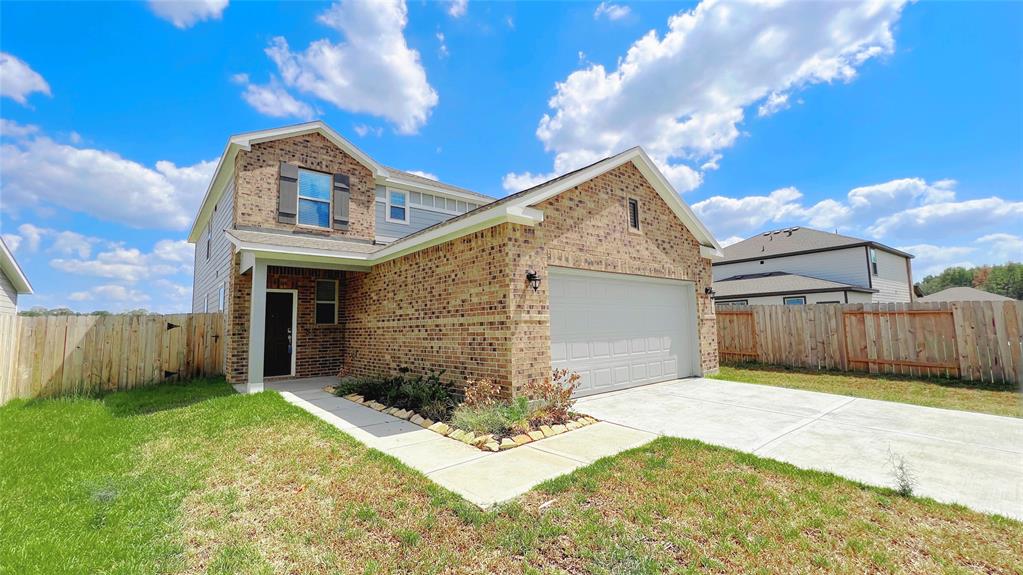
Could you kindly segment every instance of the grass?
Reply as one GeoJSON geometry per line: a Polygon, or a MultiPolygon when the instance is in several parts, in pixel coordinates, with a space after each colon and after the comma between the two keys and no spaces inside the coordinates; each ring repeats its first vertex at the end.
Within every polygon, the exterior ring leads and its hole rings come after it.
{"type": "Polygon", "coordinates": [[[931,407],[978,412],[1004,416],[1023,417],[1023,397],[1018,390],[1002,385],[987,384],[940,378],[913,378],[890,375],[874,375],[843,372],[811,371],[782,367],[746,364],[739,366],[721,366],[719,374],[708,377],[717,379],[837,394],[872,399],[899,402],[931,407]]]}
{"type": "Polygon", "coordinates": [[[856,483],[692,441],[665,438],[543,484],[514,503],[490,512],[480,511],[387,456],[367,448],[270,392],[248,396],[236,395],[220,380],[120,393],[93,399],[16,401],[0,408],[0,573],[536,573],[753,573],[808,572],[1023,573],[1023,524],[856,483]]]}

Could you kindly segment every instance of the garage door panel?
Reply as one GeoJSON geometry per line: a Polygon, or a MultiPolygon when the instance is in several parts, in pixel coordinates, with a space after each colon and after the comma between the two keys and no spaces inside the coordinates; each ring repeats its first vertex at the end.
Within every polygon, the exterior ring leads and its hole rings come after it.
{"type": "Polygon", "coordinates": [[[550,278],[551,357],[554,368],[565,367],[581,375],[580,394],[623,388],[691,375],[689,367],[678,370],[680,366],[692,366],[695,353],[691,331],[694,295],[691,283],[662,281],[610,273],[576,273],[552,268],[550,278]]]}

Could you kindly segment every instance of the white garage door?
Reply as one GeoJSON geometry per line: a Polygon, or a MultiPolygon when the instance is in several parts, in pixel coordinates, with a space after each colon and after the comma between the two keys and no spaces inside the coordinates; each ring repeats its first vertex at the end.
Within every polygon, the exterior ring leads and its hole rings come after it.
{"type": "Polygon", "coordinates": [[[618,274],[576,271],[560,268],[550,268],[550,327],[552,368],[569,368],[583,376],[577,395],[586,395],[689,376],[695,374],[695,295],[692,283],[618,274]]]}

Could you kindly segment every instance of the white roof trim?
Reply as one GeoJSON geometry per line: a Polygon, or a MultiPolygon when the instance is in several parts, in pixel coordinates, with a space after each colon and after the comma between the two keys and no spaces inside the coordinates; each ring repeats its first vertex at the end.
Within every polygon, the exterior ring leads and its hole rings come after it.
{"type": "Polygon", "coordinates": [[[31,284],[15,259],[5,242],[0,237],[0,269],[5,276],[9,278],[15,289],[18,294],[30,294],[34,293],[31,284]]]}

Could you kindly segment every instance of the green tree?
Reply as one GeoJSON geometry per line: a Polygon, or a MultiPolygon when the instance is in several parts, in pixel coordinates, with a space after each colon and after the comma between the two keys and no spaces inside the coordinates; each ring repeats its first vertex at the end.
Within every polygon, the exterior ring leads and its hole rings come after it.
{"type": "Polygon", "coordinates": [[[952,267],[946,269],[936,276],[932,275],[927,275],[919,285],[925,296],[952,287],[969,287],[973,285],[973,269],[968,269],[961,267],[952,267]]]}
{"type": "Polygon", "coordinates": [[[981,289],[989,292],[998,294],[1018,300],[1023,299],[1023,264],[1019,263],[1010,262],[1004,265],[993,266],[986,279],[985,283],[981,289]]]}

